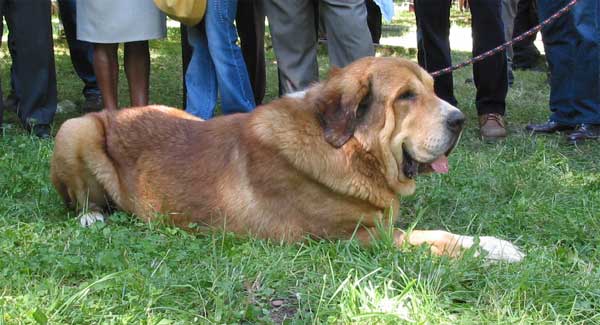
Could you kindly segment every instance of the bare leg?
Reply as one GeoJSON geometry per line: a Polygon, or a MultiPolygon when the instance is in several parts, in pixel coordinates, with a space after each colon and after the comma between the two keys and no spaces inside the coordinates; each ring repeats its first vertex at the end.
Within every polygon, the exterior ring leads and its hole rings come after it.
{"type": "MultiPolygon", "coordinates": [[[[463,250],[471,248],[475,243],[474,237],[470,236],[463,236],[444,231],[436,230],[432,231],[414,230],[408,234],[395,228],[394,233],[394,242],[396,246],[400,246],[406,243],[413,246],[419,246],[423,244],[430,245],[431,252],[436,255],[444,255],[458,258],[463,250]]],[[[514,245],[506,241],[493,237],[484,236],[479,238],[479,245],[481,249],[487,252],[486,258],[489,260],[516,262],[521,261],[525,255],[514,245]]],[[[356,236],[362,243],[369,244],[377,235],[377,231],[374,227],[369,229],[363,228],[357,231],[356,236]]]]}
{"type": "Polygon", "coordinates": [[[102,94],[106,110],[116,110],[118,107],[118,87],[119,67],[117,54],[118,44],[104,44],[94,43],[94,69],[97,79],[98,84],[102,94]]]}
{"type": "Polygon", "coordinates": [[[149,99],[149,88],[150,58],[148,41],[138,41],[125,43],[124,61],[125,65],[125,70],[129,85],[131,106],[135,107],[148,105],[149,99]]]}

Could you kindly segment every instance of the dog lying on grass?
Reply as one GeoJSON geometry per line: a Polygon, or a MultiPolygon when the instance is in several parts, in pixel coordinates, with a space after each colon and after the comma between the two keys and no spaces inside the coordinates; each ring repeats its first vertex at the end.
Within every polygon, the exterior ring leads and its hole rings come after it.
{"type": "MultiPolygon", "coordinates": [[[[93,113],[66,121],[57,133],[51,171],[53,184],[68,205],[80,211],[82,224],[87,225],[97,220],[104,220],[103,214],[111,204],[148,221],[160,214],[176,225],[187,229],[193,224],[276,240],[299,241],[309,236],[331,239],[347,239],[353,236],[366,243],[377,239],[376,225],[394,223],[386,216],[399,212],[399,196],[412,194],[415,189],[415,177],[421,173],[448,173],[448,157],[461,134],[464,115],[457,109],[434,95],[432,78],[416,64],[401,58],[371,58],[359,60],[344,68],[333,71],[328,79],[302,92],[291,94],[259,107],[251,113],[225,116],[203,121],[178,109],[156,106],[93,113]]],[[[394,243],[414,245],[428,244],[434,254],[457,256],[463,250],[475,245],[475,238],[442,231],[412,231],[408,234],[396,228],[393,232],[394,243]]],[[[480,237],[478,245],[494,260],[519,261],[525,256],[511,243],[492,237],[480,237]]]]}

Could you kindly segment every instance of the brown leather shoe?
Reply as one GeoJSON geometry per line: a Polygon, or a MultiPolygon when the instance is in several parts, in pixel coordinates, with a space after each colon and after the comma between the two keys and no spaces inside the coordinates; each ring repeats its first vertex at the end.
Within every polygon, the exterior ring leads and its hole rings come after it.
{"type": "Polygon", "coordinates": [[[480,136],[485,140],[495,140],[505,138],[507,134],[505,123],[502,115],[495,113],[487,113],[479,116],[480,136]]]}

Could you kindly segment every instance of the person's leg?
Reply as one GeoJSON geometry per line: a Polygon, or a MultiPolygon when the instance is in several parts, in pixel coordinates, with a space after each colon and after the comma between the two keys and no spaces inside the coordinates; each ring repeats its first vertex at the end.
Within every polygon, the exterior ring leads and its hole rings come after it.
{"type": "Polygon", "coordinates": [[[213,116],[217,101],[217,82],[215,68],[209,53],[206,35],[204,26],[205,22],[203,21],[196,26],[188,28],[187,32],[189,45],[192,47],[192,56],[185,75],[187,94],[186,111],[191,114],[206,120],[212,118],[213,116]]]}
{"type": "MultiPolygon", "coordinates": [[[[578,113],[572,104],[572,100],[575,89],[575,76],[574,72],[577,64],[583,64],[577,62],[575,58],[578,38],[574,24],[574,17],[571,12],[542,29],[547,58],[551,74],[550,109],[553,113],[550,119],[556,122],[567,125],[575,125],[576,123],[573,119],[578,113]]],[[[565,5],[569,1],[563,0],[539,0],[539,20],[542,21],[547,18],[565,5]]]]}
{"type": "Polygon", "coordinates": [[[366,0],[365,2],[367,10],[367,22],[370,33],[374,44],[379,44],[382,32],[382,14],[380,9],[378,5],[372,0],[366,0]]]}
{"type": "Polygon", "coordinates": [[[367,12],[364,0],[322,0],[321,12],[328,37],[328,50],[331,66],[343,67],[360,58],[374,55],[373,41],[367,25],[367,12]]]}
{"type": "Polygon", "coordinates": [[[574,120],[579,124],[600,124],[600,2],[592,0],[584,0],[581,4],[572,10],[576,22],[576,31],[579,36],[577,46],[575,57],[576,64],[574,74],[576,75],[575,80],[573,99],[573,104],[580,115],[574,120]]]}
{"type": "MultiPolygon", "coordinates": [[[[504,31],[505,41],[511,41],[514,29],[514,23],[517,11],[517,7],[519,0],[502,0],[502,6],[501,15],[504,26],[504,31]]],[[[513,47],[509,46],[506,50],[507,62],[508,77],[508,81],[509,85],[513,85],[514,77],[512,66],[513,56],[513,47]]]]}
{"type": "Polygon", "coordinates": [[[312,4],[313,11],[315,19],[314,20],[314,26],[317,37],[318,40],[324,38],[322,39],[326,39],[325,31],[324,31],[321,23],[320,22],[320,13],[319,15],[320,0],[311,0],[312,4]]]}
{"type": "Polygon", "coordinates": [[[13,57],[13,64],[16,80],[18,84],[19,96],[18,115],[26,128],[38,125],[48,128],[44,133],[39,135],[35,127],[33,131],[39,136],[48,136],[49,126],[52,122],[57,106],[57,96],[51,21],[51,6],[49,1],[16,1],[8,1],[4,12],[10,32],[14,35],[15,45],[15,57],[13,57]]]}
{"type": "MultiPolygon", "coordinates": [[[[474,82],[477,89],[476,104],[479,115],[493,113],[504,115],[505,111],[505,102],[507,91],[507,65],[505,51],[495,55],[473,65],[474,82]]],[[[499,2],[495,0],[479,0],[470,2],[470,6],[472,14],[473,55],[476,56],[494,48],[504,42],[504,29],[501,17],[501,6],[499,2]]]]}
{"type": "MultiPolygon", "coordinates": [[[[451,0],[419,0],[415,2],[415,13],[417,20],[417,27],[419,50],[418,57],[420,65],[425,69],[430,72],[436,71],[448,67],[452,65],[449,39],[450,25],[449,17],[450,13],[451,0]]],[[[453,79],[452,74],[447,74],[435,78],[435,93],[442,99],[455,106],[458,104],[453,92],[453,79]]]]}
{"type": "MultiPolygon", "coordinates": [[[[581,0],[570,12],[542,30],[546,54],[551,74],[550,87],[550,98],[549,105],[552,112],[547,123],[539,124],[531,124],[527,126],[528,130],[541,133],[548,133],[576,128],[576,130],[567,136],[567,141],[574,143],[584,140],[600,138],[600,6],[596,0],[581,0]]],[[[567,4],[569,0],[539,0],[539,18],[542,22],[567,4]]]]}
{"type": "Polygon", "coordinates": [[[222,110],[223,114],[229,114],[241,112],[248,112],[255,108],[254,98],[246,67],[241,50],[236,44],[238,38],[234,24],[237,8],[237,0],[208,0],[205,21],[206,34],[210,56],[215,67],[217,78],[222,110]]]}
{"type": "Polygon", "coordinates": [[[148,41],[137,41],[135,42],[128,42],[124,44],[124,66],[129,86],[130,98],[131,106],[136,107],[144,106],[148,105],[149,99],[149,86],[150,64],[150,57],[148,41]]]}
{"type": "Polygon", "coordinates": [[[265,11],[268,17],[273,46],[278,63],[280,82],[281,94],[301,90],[318,80],[317,51],[317,35],[315,29],[315,18],[312,0],[297,0],[293,1],[275,0],[264,0],[265,11]]]}
{"type": "Polygon", "coordinates": [[[105,108],[109,110],[115,110],[119,107],[118,102],[118,88],[119,66],[117,54],[118,44],[106,44],[94,43],[94,71],[97,78],[97,81],[103,97],[105,108]]]}
{"type": "Polygon", "coordinates": [[[264,44],[265,23],[264,25],[265,16],[262,1],[244,0],[240,0],[238,3],[236,22],[237,31],[240,39],[241,48],[248,72],[254,95],[255,103],[259,106],[262,102],[265,94],[266,84],[266,74],[264,44]]]}
{"type": "MultiPolygon", "coordinates": [[[[505,52],[503,51],[473,65],[474,82],[477,89],[476,98],[476,106],[479,117],[480,136],[485,140],[496,140],[506,137],[507,133],[504,119],[505,109],[505,103],[508,86],[507,57],[505,52]]],[[[479,0],[470,2],[472,17],[473,55],[477,56],[505,42],[504,27],[501,16],[501,3],[496,0],[479,0]]]]}
{"type": "Polygon", "coordinates": [[[99,96],[100,92],[94,72],[93,65],[93,44],[85,41],[77,40],[76,33],[76,0],[58,0],[60,18],[63,25],[69,49],[71,61],[75,71],[84,84],[83,94],[86,98],[90,96],[99,96]]]}
{"type": "MultiPolygon", "coordinates": [[[[574,143],[583,140],[600,138],[600,6],[596,0],[581,0],[569,13],[542,29],[542,33],[549,67],[551,73],[550,86],[550,98],[549,102],[551,113],[548,122],[541,124],[531,124],[527,126],[528,130],[538,133],[548,133],[572,129],[577,126],[576,130],[567,136],[568,141],[574,143]]],[[[539,20],[543,21],[562,8],[570,1],[566,0],[539,0],[539,20]]]]}
{"type": "Polygon", "coordinates": [[[188,68],[191,59],[192,53],[192,49],[188,41],[187,28],[184,24],[180,23],[180,36],[182,59],[182,73],[183,77],[182,84],[182,99],[183,103],[182,106],[185,111],[186,108],[187,91],[186,80],[186,72],[188,68]]]}
{"type": "MultiPolygon", "coordinates": [[[[537,35],[533,35],[513,45],[513,69],[530,69],[534,67],[541,55],[539,51],[534,44],[537,35]]],[[[513,38],[521,35],[538,24],[537,9],[536,11],[535,0],[519,0],[518,5],[517,13],[514,24],[513,38]]]]}

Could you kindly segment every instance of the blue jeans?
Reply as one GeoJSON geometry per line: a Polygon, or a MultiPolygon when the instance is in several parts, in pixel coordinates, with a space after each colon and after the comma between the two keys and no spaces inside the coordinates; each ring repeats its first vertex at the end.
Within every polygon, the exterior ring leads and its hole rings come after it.
{"type": "Polygon", "coordinates": [[[76,0],[58,0],[60,17],[64,28],[65,34],[69,48],[71,61],[76,73],[84,83],[83,93],[85,97],[92,96],[100,96],[100,91],[97,82],[93,67],[93,45],[88,42],[77,40],[76,35],[76,0]]]}
{"type": "MultiPolygon", "coordinates": [[[[598,0],[580,0],[570,12],[542,30],[551,76],[550,108],[552,112],[550,119],[557,122],[568,125],[575,125],[583,123],[600,124],[600,5],[598,0]]],[[[544,20],[567,4],[569,0],[538,0],[539,21],[544,20]]]]}
{"type": "Polygon", "coordinates": [[[193,49],[193,54],[186,73],[187,101],[187,112],[204,119],[209,119],[213,117],[217,99],[217,90],[220,95],[223,115],[241,112],[249,112],[255,107],[254,96],[241,50],[236,43],[238,37],[233,23],[236,16],[237,0],[208,0],[204,20],[196,26],[188,29],[188,40],[193,49]]]}

